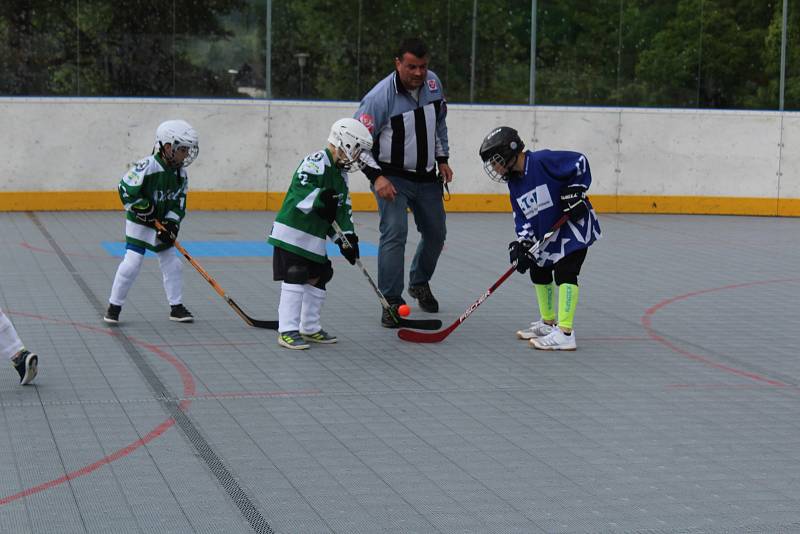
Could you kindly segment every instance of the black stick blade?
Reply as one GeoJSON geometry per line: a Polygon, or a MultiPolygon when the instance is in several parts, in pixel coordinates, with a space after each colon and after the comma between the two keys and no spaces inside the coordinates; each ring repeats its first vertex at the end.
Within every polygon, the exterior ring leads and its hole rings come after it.
{"type": "Polygon", "coordinates": [[[248,325],[259,328],[274,330],[278,330],[279,322],[275,320],[266,320],[268,321],[254,319],[244,312],[234,300],[226,295],[224,297],[226,301],[234,310],[248,325]]]}
{"type": "Polygon", "coordinates": [[[278,325],[279,325],[278,321],[274,320],[259,320],[250,318],[248,322],[249,325],[258,328],[273,330],[278,330],[278,325]]]}
{"type": "Polygon", "coordinates": [[[441,328],[442,322],[437,319],[424,319],[416,320],[399,317],[397,324],[402,327],[404,327],[421,330],[437,330],[441,328]]]}

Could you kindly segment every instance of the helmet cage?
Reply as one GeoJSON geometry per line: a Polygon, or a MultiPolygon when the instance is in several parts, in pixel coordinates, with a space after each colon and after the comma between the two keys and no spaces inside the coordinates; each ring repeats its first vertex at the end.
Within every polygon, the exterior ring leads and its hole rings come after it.
{"type": "Polygon", "coordinates": [[[348,172],[360,171],[365,165],[362,154],[363,150],[360,143],[345,143],[343,139],[339,144],[334,146],[338,149],[340,156],[335,163],[338,167],[348,172]]]}
{"type": "Polygon", "coordinates": [[[505,158],[500,153],[495,153],[486,160],[483,163],[484,170],[492,180],[501,183],[508,183],[510,170],[516,160],[516,154],[511,164],[507,163],[505,158]],[[498,166],[504,171],[502,173],[497,171],[498,166]]]}

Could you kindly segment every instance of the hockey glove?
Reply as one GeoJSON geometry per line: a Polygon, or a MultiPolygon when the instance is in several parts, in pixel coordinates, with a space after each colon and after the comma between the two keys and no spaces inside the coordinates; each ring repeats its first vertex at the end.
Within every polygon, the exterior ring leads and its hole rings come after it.
{"type": "Polygon", "coordinates": [[[534,243],[532,241],[525,239],[509,242],[509,258],[512,265],[516,260],[516,270],[521,273],[525,273],[535,262],[535,258],[528,253],[528,252],[534,243]]]}
{"type": "Polygon", "coordinates": [[[562,191],[560,197],[562,212],[569,215],[570,220],[577,221],[587,215],[588,209],[586,202],[586,187],[577,184],[573,184],[565,187],[562,191]]]}
{"type": "Polygon", "coordinates": [[[140,221],[145,222],[149,222],[153,220],[153,215],[155,207],[148,199],[142,198],[135,202],[131,207],[131,209],[135,215],[140,221]]]}
{"type": "Polygon", "coordinates": [[[358,241],[358,236],[355,234],[346,234],[345,236],[351,247],[347,247],[342,240],[337,238],[335,242],[345,259],[352,265],[354,265],[356,261],[360,256],[358,241]]]}
{"type": "Polygon", "coordinates": [[[177,237],[179,229],[179,223],[170,219],[166,219],[160,223],[164,228],[164,230],[158,230],[156,235],[157,239],[166,244],[173,245],[177,237]]]}
{"type": "Polygon", "coordinates": [[[321,203],[321,206],[315,208],[316,213],[322,218],[328,222],[329,224],[335,220],[338,207],[338,195],[332,189],[324,189],[319,194],[319,199],[321,203]]]}

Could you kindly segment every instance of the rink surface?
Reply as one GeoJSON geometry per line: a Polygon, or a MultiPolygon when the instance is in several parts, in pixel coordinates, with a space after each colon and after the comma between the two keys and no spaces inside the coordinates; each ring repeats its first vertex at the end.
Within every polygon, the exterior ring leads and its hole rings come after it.
{"type": "MultiPolygon", "coordinates": [[[[122,241],[123,217],[119,212],[0,213],[0,302],[29,348],[40,354],[40,375],[33,386],[20,387],[10,365],[0,376],[0,532],[191,532],[374,533],[378,532],[675,533],[800,532],[800,271],[800,222],[796,219],[694,216],[600,215],[604,237],[590,249],[582,274],[574,354],[533,351],[513,333],[537,317],[534,291],[527,276],[515,274],[441,344],[411,345],[379,325],[379,302],[360,272],[336,256],[322,325],[340,342],[295,352],[277,346],[275,332],[248,327],[194,270],[184,261],[184,302],[198,319],[191,325],[170,322],[156,259],[147,259],[115,329],[100,321],[118,263],[114,242],[122,241]]],[[[275,213],[190,212],[179,237],[197,250],[197,259],[246,312],[258,319],[277,319],[278,283],[272,281],[271,257],[260,248],[275,213]]],[[[447,327],[507,269],[506,243],[513,237],[511,214],[449,214],[448,240],[432,285],[447,327]]],[[[366,268],[376,275],[377,215],[356,213],[366,268]]],[[[412,229],[406,257],[406,269],[418,237],[412,229]]],[[[412,302],[412,318],[431,318],[412,302]]]]}

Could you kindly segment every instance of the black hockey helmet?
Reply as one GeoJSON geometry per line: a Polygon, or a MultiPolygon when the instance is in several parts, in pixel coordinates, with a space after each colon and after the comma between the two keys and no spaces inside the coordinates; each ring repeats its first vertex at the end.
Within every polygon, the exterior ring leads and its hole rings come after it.
{"type": "Polygon", "coordinates": [[[479,150],[479,154],[484,164],[484,169],[491,179],[500,182],[508,182],[510,170],[516,162],[518,156],[526,147],[514,128],[503,126],[494,129],[484,138],[479,150]],[[502,172],[498,171],[498,167],[502,168],[502,172]]]}

